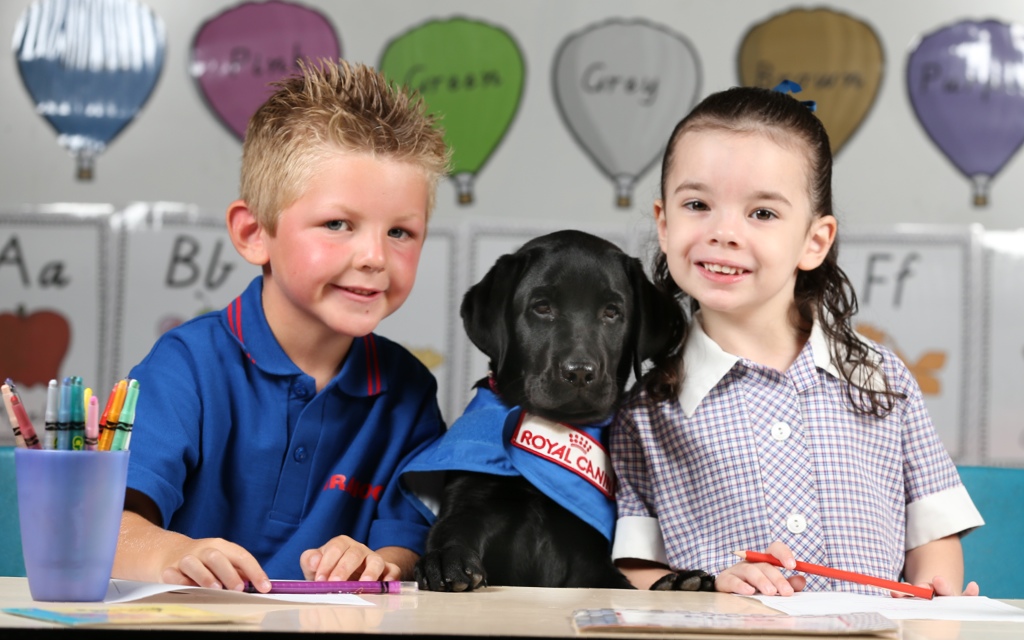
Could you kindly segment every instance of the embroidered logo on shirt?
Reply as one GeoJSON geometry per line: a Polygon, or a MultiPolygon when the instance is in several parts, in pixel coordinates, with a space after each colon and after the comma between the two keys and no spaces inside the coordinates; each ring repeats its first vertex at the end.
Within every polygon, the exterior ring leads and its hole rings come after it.
{"type": "Polygon", "coordinates": [[[575,427],[551,421],[523,412],[512,436],[512,444],[518,448],[558,465],[588,481],[607,497],[611,498],[613,490],[613,477],[609,457],[602,445],[588,434],[575,427]]]}
{"type": "Polygon", "coordinates": [[[323,491],[334,490],[340,490],[361,499],[372,498],[378,502],[383,489],[383,485],[378,485],[374,486],[354,479],[350,479],[342,474],[336,474],[329,477],[323,488],[323,491]]]}

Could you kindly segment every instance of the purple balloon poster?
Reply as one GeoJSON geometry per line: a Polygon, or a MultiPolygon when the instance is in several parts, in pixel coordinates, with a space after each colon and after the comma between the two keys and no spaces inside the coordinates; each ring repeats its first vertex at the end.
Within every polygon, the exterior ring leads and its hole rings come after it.
{"type": "Polygon", "coordinates": [[[93,179],[95,159],[134,118],[151,95],[163,66],[166,36],[163,21],[147,7],[133,0],[35,0],[24,10],[16,26],[13,41],[14,53],[23,83],[34,101],[36,112],[50,123],[58,135],[58,143],[76,158],[78,180],[93,179]]]}
{"type": "Polygon", "coordinates": [[[197,31],[192,47],[190,71],[207,103],[219,119],[239,140],[243,140],[249,119],[272,92],[271,84],[297,72],[297,61],[304,59],[315,64],[320,59],[337,60],[342,54],[335,28],[320,12],[292,3],[272,0],[267,2],[247,2],[227,10],[206,22],[197,31]]]}
{"type": "Polygon", "coordinates": [[[973,185],[974,206],[986,206],[990,182],[1024,143],[1024,43],[1020,36],[1023,26],[989,20],[985,21],[964,21],[942,28],[923,37],[910,53],[907,65],[907,86],[913,108],[923,128],[943,153],[973,185]]]}

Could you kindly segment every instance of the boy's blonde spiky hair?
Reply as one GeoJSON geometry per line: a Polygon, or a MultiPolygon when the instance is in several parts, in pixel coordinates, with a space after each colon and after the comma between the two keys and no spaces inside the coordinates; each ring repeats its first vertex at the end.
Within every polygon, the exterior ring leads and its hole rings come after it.
{"type": "Polygon", "coordinates": [[[281,211],[300,198],[320,162],[340,150],[410,163],[423,169],[429,183],[428,215],[433,208],[437,183],[448,171],[450,156],[435,118],[426,112],[426,105],[418,94],[407,93],[371,67],[344,61],[320,60],[317,66],[300,60],[298,74],[273,84],[277,89],[250,119],[243,145],[240,194],[261,225],[273,235],[281,211]]]}

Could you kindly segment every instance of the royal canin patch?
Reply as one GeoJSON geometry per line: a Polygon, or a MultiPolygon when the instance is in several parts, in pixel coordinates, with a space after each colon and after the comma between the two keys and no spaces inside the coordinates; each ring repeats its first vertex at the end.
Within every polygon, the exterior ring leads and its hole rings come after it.
{"type": "Polygon", "coordinates": [[[609,455],[601,443],[588,434],[573,426],[552,421],[529,414],[524,411],[521,415],[517,426],[512,435],[512,444],[516,447],[569,470],[592,484],[608,498],[612,497],[614,489],[614,476],[611,466],[609,455]]]}

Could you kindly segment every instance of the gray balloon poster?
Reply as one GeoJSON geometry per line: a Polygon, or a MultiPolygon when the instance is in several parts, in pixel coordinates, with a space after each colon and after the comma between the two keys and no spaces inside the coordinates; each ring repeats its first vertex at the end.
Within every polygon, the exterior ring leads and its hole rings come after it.
{"type": "Polygon", "coordinates": [[[660,160],[667,134],[694,104],[700,87],[700,65],[695,49],[685,37],[648,21],[614,19],[593,25],[566,38],[556,54],[553,72],[553,89],[558,108],[564,122],[577,142],[606,176],[614,183],[616,205],[623,208],[631,207],[634,187],[639,177],[660,160]]]}

